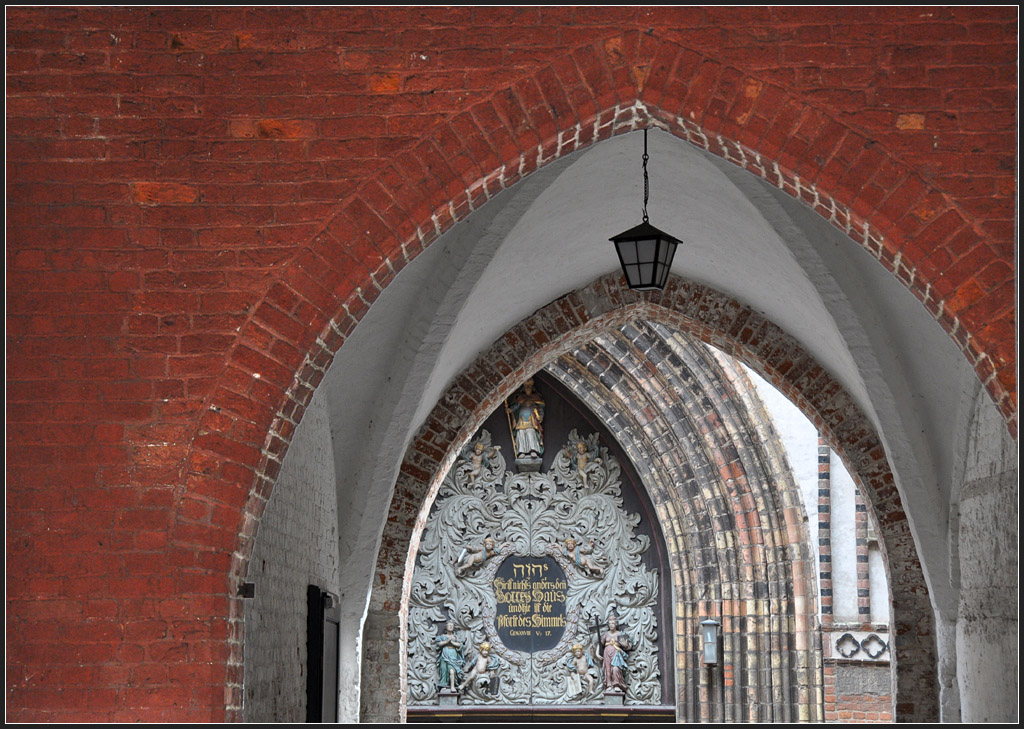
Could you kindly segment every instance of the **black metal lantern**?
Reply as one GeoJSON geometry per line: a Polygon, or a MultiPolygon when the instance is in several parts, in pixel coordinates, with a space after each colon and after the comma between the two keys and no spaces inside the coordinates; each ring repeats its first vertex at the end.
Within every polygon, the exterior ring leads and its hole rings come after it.
{"type": "Polygon", "coordinates": [[[663,289],[667,281],[676,247],[681,241],[656,228],[648,222],[647,205],[649,194],[649,184],[647,170],[647,130],[644,129],[644,152],[643,156],[644,188],[643,222],[636,226],[610,239],[615,245],[628,286],[632,289],[642,291],[663,289]]]}

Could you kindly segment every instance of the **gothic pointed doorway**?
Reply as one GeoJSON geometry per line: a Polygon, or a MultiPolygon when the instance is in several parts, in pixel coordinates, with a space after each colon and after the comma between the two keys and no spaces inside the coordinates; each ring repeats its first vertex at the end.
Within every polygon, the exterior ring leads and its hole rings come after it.
{"type": "MultiPolygon", "coordinates": [[[[553,408],[545,417],[545,436],[558,445],[546,459],[571,481],[576,446],[584,462],[596,443],[609,443],[631,492],[638,520],[659,534],[651,554],[662,588],[661,621],[650,636],[658,641],[661,709],[627,691],[619,714],[630,717],[760,721],[821,719],[821,659],[811,632],[816,624],[813,576],[801,504],[780,446],[747,408],[751,392],[734,371],[728,376],[710,349],[661,325],[635,319],[560,357],[534,378],[550,401],[572,405],[553,408]],[[701,664],[696,624],[710,616],[726,624],[723,665],[716,669],[701,664]],[[589,444],[578,433],[599,430],[589,444]]],[[[604,703],[607,678],[596,668],[596,692],[567,695],[572,643],[590,645],[602,632],[571,625],[578,634],[543,658],[558,665],[541,696],[493,697],[481,692],[432,690],[438,678],[435,641],[444,641],[442,627],[433,630],[419,604],[434,585],[435,625],[453,622],[460,645],[473,643],[473,610],[452,599],[460,583],[423,570],[424,555],[438,572],[439,523],[452,544],[461,541],[466,520],[454,516],[450,475],[441,487],[440,502],[450,504],[428,517],[411,592],[408,654],[410,719],[465,716],[498,711],[507,717],[598,716],[612,709],[604,703]]],[[[506,433],[500,445],[511,447],[504,407],[499,407],[470,441],[478,453],[498,455],[490,430],[506,433]]],[[[480,558],[485,584],[507,556],[497,545],[492,558],[480,558]]],[[[471,472],[472,445],[454,463],[455,476],[471,472]]],[[[589,551],[611,552],[603,533],[589,551]]],[[[512,668],[506,661],[494,661],[496,677],[512,668]]],[[[627,674],[639,685],[646,676],[631,666],[627,674]]],[[[477,645],[486,639],[493,654],[493,636],[478,633],[477,645]]],[[[446,559],[459,561],[451,548],[446,559]]],[[[609,521],[602,530],[614,534],[609,521]]]]}

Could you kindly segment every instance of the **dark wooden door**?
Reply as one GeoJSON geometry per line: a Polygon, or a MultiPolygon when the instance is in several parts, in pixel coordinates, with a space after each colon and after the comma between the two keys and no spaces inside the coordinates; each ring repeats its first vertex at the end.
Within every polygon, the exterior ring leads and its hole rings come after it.
{"type": "Polygon", "coordinates": [[[307,591],[307,650],[308,660],[307,683],[307,722],[337,722],[338,680],[338,654],[340,623],[340,608],[338,598],[314,585],[309,585],[307,591]]]}

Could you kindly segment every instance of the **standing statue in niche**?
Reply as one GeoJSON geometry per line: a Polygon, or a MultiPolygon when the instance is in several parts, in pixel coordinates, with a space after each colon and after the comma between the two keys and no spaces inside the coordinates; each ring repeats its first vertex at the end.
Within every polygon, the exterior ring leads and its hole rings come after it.
{"type": "Polygon", "coordinates": [[[631,648],[629,637],[619,630],[616,614],[612,613],[607,620],[607,629],[601,636],[601,654],[606,693],[611,692],[625,692],[626,686],[624,672],[627,667],[626,658],[626,651],[631,648]]]}
{"type": "MultiPolygon", "coordinates": [[[[491,644],[486,641],[480,644],[476,657],[465,664],[465,678],[458,687],[459,692],[473,684],[480,688],[492,688],[492,683],[496,680],[495,673],[499,666],[497,657],[491,655],[491,644]]],[[[495,682],[493,689],[498,688],[495,682]]]]}
{"type": "Polygon", "coordinates": [[[467,473],[469,480],[469,484],[472,486],[486,468],[490,468],[490,459],[494,458],[500,449],[500,446],[495,446],[488,448],[482,441],[478,441],[471,450],[468,448],[463,451],[463,458],[468,462],[470,467],[467,473]]]}
{"type": "Polygon", "coordinates": [[[494,539],[490,537],[486,537],[481,546],[467,545],[461,552],[457,560],[457,564],[454,572],[457,577],[463,577],[470,570],[482,564],[497,554],[496,544],[494,539]]]}
{"type": "Polygon", "coordinates": [[[445,632],[435,637],[435,642],[438,648],[438,689],[455,692],[457,684],[462,678],[465,659],[462,653],[462,644],[456,637],[454,633],[454,623],[449,620],[446,625],[445,632]]]}
{"type": "Polygon", "coordinates": [[[595,682],[592,672],[593,662],[580,643],[572,645],[571,654],[566,657],[565,665],[568,670],[567,681],[567,698],[574,698],[583,693],[583,681],[587,681],[587,694],[593,694],[595,682]]]}
{"type": "Polygon", "coordinates": [[[517,465],[522,466],[537,467],[530,470],[539,470],[541,459],[544,453],[542,425],[545,406],[544,400],[534,390],[534,382],[532,378],[525,382],[522,389],[513,396],[511,405],[506,404],[506,409],[510,419],[517,465]]]}

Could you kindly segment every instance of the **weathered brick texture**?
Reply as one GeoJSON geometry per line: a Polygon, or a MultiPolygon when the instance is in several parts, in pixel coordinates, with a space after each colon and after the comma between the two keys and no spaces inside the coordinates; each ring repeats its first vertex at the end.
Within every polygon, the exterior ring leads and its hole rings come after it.
{"type": "Polygon", "coordinates": [[[854,723],[892,723],[893,717],[890,689],[890,670],[887,664],[873,664],[828,660],[824,666],[825,706],[825,721],[847,724],[854,723]]]}
{"type": "Polygon", "coordinates": [[[333,355],[382,288],[431,241],[496,193],[552,159],[643,123],[656,123],[802,199],[868,249],[916,295],[957,342],[1016,434],[1014,265],[1017,8],[246,8],[20,8],[7,9],[8,707],[13,720],[219,720],[240,705],[229,631],[240,613],[231,591],[245,571],[253,534],[294,428],[333,355]]]}

